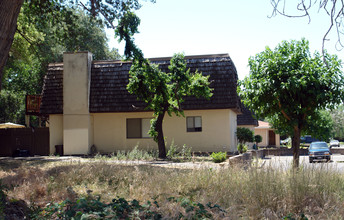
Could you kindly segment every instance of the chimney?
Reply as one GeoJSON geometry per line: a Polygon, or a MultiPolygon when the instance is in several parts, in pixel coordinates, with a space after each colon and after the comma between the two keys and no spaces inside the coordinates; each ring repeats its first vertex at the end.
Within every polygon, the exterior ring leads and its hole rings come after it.
{"type": "Polygon", "coordinates": [[[87,154],[92,143],[92,118],[89,112],[89,98],[90,88],[91,72],[92,54],[88,52],[79,52],[75,53],[64,53],[63,58],[63,129],[64,155],[87,154]]]}

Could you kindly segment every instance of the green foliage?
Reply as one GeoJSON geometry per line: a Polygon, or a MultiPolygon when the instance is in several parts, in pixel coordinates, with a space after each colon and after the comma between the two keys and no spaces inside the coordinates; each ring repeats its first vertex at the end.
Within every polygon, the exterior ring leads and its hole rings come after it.
{"type": "Polygon", "coordinates": [[[247,152],[248,148],[247,145],[246,145],[243,143],[239,143],[237,147],[238,152],[242,154],[243,153],[247,152]]]}
{"type": "Polygon", "coordinates": [[[2,182],[0,179],[0,217],[1,219],[5,219],[5,210],[6,206],[7,196],[5,192],[6,188],[6,186],[2,184],[2,182]]]}
{"type": "Polygon", "coordinates": [[[25,95],[18,93],[17,94],[11,91],[4,90],[0,90],[0,123],[12,122],[13,123],[21,123],[25,122],[24,116],[25,114],[24,110],[25,106],[24,99],[25,95]]]}
{"type": "Polygon", "coordinates": [[[254,142],[258,143],[262,142],[262,136],[260,135],[255,135],[254,138],[254,142]]]}
{"type": "Polygon", "coordinates": [[[334,132],[333,136],[335,139],[344,140],[344,105],[342,104],[335,109],[330,112],[331,117],[333,121],[333,132],[334,132]]]}
{"type": "Polygon", "coordinates": [[[226,159],[227,153],[225,152],[214,152],[210,155],[213,161],[213,162],[218,163],[224,162],[226,159]]]}
{"type": "Polygon", "coordinates": [[[100,196],[96,197],[89,195],[84,198],[80,198],[75,201],[66,200],[60,203],[56,203],[50,204],[46,207],[37,213],[32,216],[32,219],[99,219],[161,219],[161,214],[154,211],[151,211],[151,207],[157,206],[157,202],[152,203],[148,201],[146,205],[140,205],[139,201],[136,200],[128,201],[122,198],[117,199],[113,199],[111,203],[104,203],[100,201],[100,196]]]}
{"type": "Polygon", "coordinates": [[[245,144],[247,142],[253,142],[254,140],[254,135],[253,131],[248,128],[242,127],[238,127],[236,133],[237,138],[240,144],[241,143],[245,144]]]}
{"type": "Polygon", "coordinates": [[[134,149],[133,149],[129,151],[118,151],[109,155],[105,155],[97,154],[95,155],[95,159],[100,160],[109,160],[113,159],[118,160],[153,160],[157,158],[158,157],[157,152],[156,150],[149,150],[151,151],[144,150],[140,150],[137,145],[136,147],[135,145],[134,149]]]}
{"type": "MultiPolygon", "coordinates": [[[[303,39],[300,41],[284,41],[273,50],[268,47],[262,52],[253,57],[249,57],[250,74],[240,84],[238,91],[242,99],[245,106],[254,111],[255,115],[259,118],[268,118],[272,125],[280,131],[289,136],[295,137],[299,143],[300,134],[308,130],[317,133],[322,133],[314,130],[320,128],[317,126],[318,120],[326,118],[321,116],[320,110],[327,108],[332,109],[338,104],[344,101],[344,77],[341,68],[341,61],[335,56],[325,53],[323,58],[317,51],[312,57],[309,51],[309,42],[303,39]],[[326,64],[323,59],[327,60],[326,64]]],[[[298,150],[300,146],[292,146],[298,150]]]]}
{"type": "Polygon", "coordinates": [[[178,151],[177,153],[178,149],[177,145],[174,144],[174,140],[173,139],[167,153],[167,157],[172,159],[177,157],[178,153],[178,151]]]}
{"type": "Polygon", "coordinates": [[[178,146],[174,144],[174,140],[172,140],[171,144],[167,152],[167,157],[174,160],[179,159],[187,160],[191,160],[192,154],[192,148],[187,146],[184,144],[182,148],[178,148],[178,146]]]}
{"type": "Polygon", "coordinates": [[[173,202],[178,204],[185,209],[186,214],[180,212],[179,215],[179,219],[190,219],[195,220],[208,219],[212,219],[212,214],[208,211],[214,210],[218,211],[221,213],[225,213],[225,211],[218,205],[212,205],[210,201],[205,207],[203,204],[194,202],[187,198],[183,197],[178,198],[172,197],[171,197],[167,199],[169,200],[167,201],[173,202]]]}
{"type": "Polygon", "coordinates": [[[2,88],[17,98],[16,102],[11,103],[4,109],[5,102],[0,102],[2,118],[6,117],[13,122],[24,123],[24,114],[25,106],[24,104],[25,94],[41,94],[44,76],[46,72],[47,63],[62,61],[63,52],[68,51],[91,51],[95,59],[104,60],[121,58],[116,50],[108,48],[104,26],[100,20],[87,15],[83,11],[70,8],[64,8],[63,11],[56,11],[45,14],[44,20],[37,8],[33,9],[29,7],[34,3],[25,2],[22,7],[17,23],[18,26],[10,52],[8,60],[4,70],[2,82],[2,88]],[[59,18],[59,22],[53,23],[52,16],[59,18]]]}
{"type": "MultiPolygon", "coordinates": [[[[196,71],[195,73],[191,73],[189,69],[186,68],[186,62],[183,54],[175,54],[172,58],[168,68],[170,72],[167,73],[160,70],[158,65],[152,64],[147,60],[135,59],[129,73],[130,78],[127,87],[129,93],[136,95],[138,99],[144,101],[147,105],[146,109],[154,111],[155,118],[151,119],[151,127],[149,133],[159,145],[159,152],[162,148],[165,149],[164,139],[160,136],[160,143],[158,139],[159,134],[162,135],[162,123],[165,112],[171,117],[173,112],[176,116],[184,115],[180,105],[184,102],[184,96],[189,96],[204,97],[209,99],[212,95],[212,90],[209,86],[209,76],[204,76],[196,71]]],[[[164,157],[167,155],[161,155],[164,157]]]]}

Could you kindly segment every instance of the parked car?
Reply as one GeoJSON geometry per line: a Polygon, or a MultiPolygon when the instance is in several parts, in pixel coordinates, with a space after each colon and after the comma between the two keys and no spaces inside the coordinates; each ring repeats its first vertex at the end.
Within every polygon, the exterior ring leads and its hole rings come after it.
{"type": "Polygon", "coordinates": [[[340,142],[337,140],[331,140],[330,143],[330,148],[333,147],[340,147],[340,142]]]}
{"type": "Polygon", "coordinates": [[[319,161],[323,161],[325,160],[327,162],[331,160],[331,156],[330,149],[327,144],[326,142],[313,142],[310,144],[309,151],[309,162],[311,163],[316,160],[319,161]]]}
{"type": "Polygon", "coordinates": [[[320,141],[318,139],[314,138],[309,135],[306,135],[300,138],[300,143],[308,143],[309,144],[316,141],[320,141]]]}
{"type": "Polygon", "coordinates": [[[280,141],[280,144],[283,145],[288,145],[286,144],[291,143],[291,138],[289,137],[285,139],[280,141]]]}

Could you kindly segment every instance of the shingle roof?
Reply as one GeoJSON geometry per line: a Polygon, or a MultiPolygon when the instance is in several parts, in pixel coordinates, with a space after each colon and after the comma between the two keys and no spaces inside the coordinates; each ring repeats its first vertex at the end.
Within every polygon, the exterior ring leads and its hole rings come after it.
{"type": "Polygon", "coordinates": [[[40,112],[43,114],[62,114],[63,112],[63,64],[49,64],[46,76],[45,76],[42,94],[43,94],[40,108],[40,112]]]}
{"type": "MultiPolygon", "coordinates": [[[[121,112],[142,111],[145,104],[137,100],[135,95],[130,95],[126,89],[128,82],[131,62],[119,61],[95,61],[92,63],[91,74],[90,97],[90,105],[89,110],[91,113],[104,112],[121,112]]],[[[238,79],[236,69],[231,59],[228,54],[220,54],[216,55],[186,56],[187,66],[193,72],[197,70],[204,75],[210,75],[211,87],[214,88],[213,95],[209,101],[203,98],[198,99],[195,97],[187,97],[182,105],[183,110],[206,109],[223,109],[227,108],[232,109],[237,112],[241,112],[241,106],[237,95],[236,88],[238,79]]],[[[63,108],[62,72],[63,64],[49,65],[44,84],[41,108],[41,113],[46,114],[63,114],[63,108]]],[[[171,57],[157,58],[150,59],[151,62],[158,64],[162,71],[168,72],[168,67],[171,57]]]]}
{"type": "Polygon", "coordinates": [[[251,125],[258,126],[258,121],[259,120],[255,119],[254,115],[249,109],[244,106],[242,106],[242,114],[238,115],[237,116],[237,125],[251,125]]]}

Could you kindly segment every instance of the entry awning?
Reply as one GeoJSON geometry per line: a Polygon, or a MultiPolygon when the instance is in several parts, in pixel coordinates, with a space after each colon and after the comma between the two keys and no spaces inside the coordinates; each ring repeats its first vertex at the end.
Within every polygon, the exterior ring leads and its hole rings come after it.
{"type": "Polygon", "coordinates": [[[4,123],[0,124],[0,129],[13,128],[25,128],[25,126],[23,125],[11,123],[7,122],[9,123],[4,123]]]}

